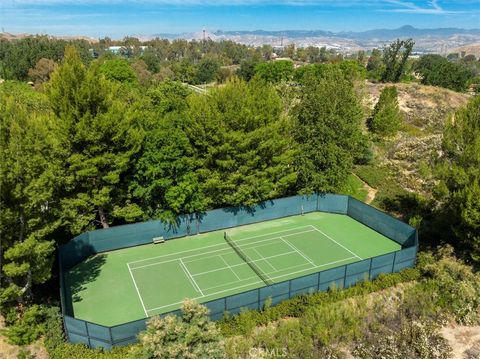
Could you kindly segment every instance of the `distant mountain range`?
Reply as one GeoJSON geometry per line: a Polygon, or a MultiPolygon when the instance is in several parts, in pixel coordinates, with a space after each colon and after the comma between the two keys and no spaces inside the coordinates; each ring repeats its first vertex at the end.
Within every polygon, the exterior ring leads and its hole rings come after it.
{"type": "MultiPolygon", "coordinates": [[[[151,35],[131,35],[143,41],[149,40],[154,38],[198,40],[205,38],[216,41],[229,40],[252,46],[261,46],[266,44],[276,46],[294,44],[298,47],[316,46],[336,50],[343,53],[351,53],[361,50],[369,50],[373,48],[379,48],[398,38],[402,39],[413,38],[415,42],[414,52],[423,53],[439,53],[444,54],[455,51],[459,48],[473,49],[477,51],[480,40],[480,29],[443,28],[421,29],[406,25],[396,29],[377,29],[360,32],[335,32],[320,30],[293,30],[271,31],[265,30],[243,31],[227,31],[219,30],[212,32],[202,31],[176,34],[168,33],[159,33],[151,35]]],[[[14,39],[29,36],[28,34],[16,34],[0,33],[0,38],[14,39]]],[[[58,38],[83,38],[93,43],[99,39],[92,39],[81,36],[54,36],[58,38]]]]}
{"type": "Polygon", "coordinates": [[[418,29],[408,24],[397,29],[376,29],[360,32],[334,32],[319,30],[295,30],[273,31],[258,30],[252,31],[225,31],[219,30],[213,33],[215,36],[230,35],[249,35],[285,37],[291,38],[314,37],[334,37],[366,40],[370,39],[389,40],[398,38],[427,36],[442,37],[446,37],[456,35],[473,35],[480,36],[480,29],[441,28],[427,29],[418,29]]]}

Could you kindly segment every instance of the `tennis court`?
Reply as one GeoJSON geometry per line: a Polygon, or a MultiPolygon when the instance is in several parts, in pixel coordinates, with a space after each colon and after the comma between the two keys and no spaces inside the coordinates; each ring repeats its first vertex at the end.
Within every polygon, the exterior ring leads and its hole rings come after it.
{"type": "Polygon", "coordinates": [[[400,245],[347,216],[328,213],[315,212],[300,216],[295,216],[172,240],[162,244],[142,246],[118,250],[95,256],[71,269],[66,276],[67,285],[74,299],[73,306],[76,317],[106,325],[112,325],[159,314],[179,308],[184,298],[191,298],[203,302],[331,268],[399,250],[400,245]]]}

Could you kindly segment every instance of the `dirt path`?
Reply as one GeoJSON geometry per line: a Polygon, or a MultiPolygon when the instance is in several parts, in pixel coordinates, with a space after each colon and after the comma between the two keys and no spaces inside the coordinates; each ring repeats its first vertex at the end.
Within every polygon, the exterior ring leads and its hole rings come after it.
{"type": "Polygon", "coordinates": [[[373,202],[378,191],[378,190],[370,186],[364,181],[354,173],[351,173],[356,177],[363,183],[363,187],[367,190],[367,196],[365,200],[365,203],[369,204],[373,202]]]}
{"type": "Polygon", "coordinates": [[[464,326],[458,326],[449,326],[441,328],[441,332],[444,337],[449,343],[453,350],[452,358],[457,359],[461,359],[480,358],[480,326],[474,326],[470,327],[464,326]]]}
{"type": "MultiPolygon", "coordinates": [[[[8,344],[6,338],[2,335],[0,335],[0,358],[3,359],[17,358],[18,353],[19,351],[19,347],[12,345],[8,344]]],[[[4,328],[5,324],[4,323],[4,319],[1,315],[0,318],[0,330],[4,328]]]]}

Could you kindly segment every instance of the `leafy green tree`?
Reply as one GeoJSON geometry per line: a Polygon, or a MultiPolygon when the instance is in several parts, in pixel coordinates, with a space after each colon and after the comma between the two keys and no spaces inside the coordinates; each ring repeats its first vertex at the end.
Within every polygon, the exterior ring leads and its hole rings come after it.
{"type": "Polygon", "coordinates": [[[164,82],[148,91],[147,96],[151,99],[147,109],[151,114],[144,125],[146,132],[142,147],[135,165],[135,169],[130,188],[133,197],[148,218],[161,218],[172,221],[178,213],[190,213],[204,210],[206,207],[203,202],[202,194],[199,190],[199,185],[195,171],[194,151],[183,129],[183,118],[188,108],[187,98],[191,93],[187,87],[179,83],[173,82],[164,82]]]}
{"type": "Polygon", "coordinates": [[[148,90],[147,95],[153,106],[153,109],[157,116],[161,117],[166,114],[172,112],[184,112],[187,108],[187,98],[192,92],[188,87],[178,82],[172,81],[165,81],[148,90]]]}
{"type": "Polygon", "coordinates": [[[1,122],[0,143],[0,163],[1,169],[0,190],[0,236],[1,240],[0,253],[0,307],[4,308],[8,303],[17,302],[22,303],[32,298],[32,288],[34,284],[42,284],[50,278],[53,261],[54,242],[48,237],[60,226],[59,209],[57,198],[62,181],[60,158],[63,150],[58,126],[48,108],[48,104],[43,95],[35,92],[28,85],[6,82],[0,86],[0,118],[1,122]]]}
{"type": "Polygon", "coordinates": [[[368,119],[367,124],[371,131],[382,136],[393,135],[399,130],[403,117],[399,107],[397,90],[395,86],[387,86],[382,91],[378,101],[373,110],[371,117],[368,119]]]}
{"type": "Polygon", "coordinates": [[[366,76],[366,72],[363,66],[360,65],[357,61],[351,60],[348,60],[333,64],[317,64],[302,66],[295,70],[294,76],[294,80],[301,83],[308,80],[312,77],[323,78],[330,76],[331,73],[336,71],[338,74],[342,74],[343,78],[347,80],[353,84],[355,81],[364,80],[366,76]]]}
{"type": "Polygon", "coordinates": [[[81,62],[75,49],[70,48],[66,50],[64,62],[52,76],[47,90],[53,112],[63,127],[65,136],[69,139],[67,150],[68,154],[64,162],[66,175],[64,193],[62,200],[62,218],[72,233],[78,233],[97,224],[106,227],[116,218],[122,218],[128,221],[135,220],[141,213],[137,206],[133,205],[127,195],[127,189],[122,179],[133,166],[134,155],[139,151],[143,136],[143,131],[140,125],[143,118],[143,100],[128,87],[123,87],[121,83],[108,81],[101,74],[98,64],[94,63],[87,69],[81,62]]]}
{"type": "Polygon", "coordinates": [[[463,245],[467,252],[473,260],[480,262],[480,95],[470,100],[467,106],[458,110],[444,130],[444,137],[442,145],[443,154],[439,168],[439,174],[442,181],[439,189],[443,196],[444,202],[450,210],[450,223],[455,236],[459,243],[463,245]]]}
{"type": "Polygon", "coordinates": [[[219,62],[214,59],[208,58],[204,58],[199,62],[196,72],[196,83],[201,84],[210,82],[214,80],[216,74],[220,67],[219,62]]]}
{"type": "Polygon", "coordinates": [[[378,49],[373,49],[370,56],[367,61],[366,70],[368,71],[368,75],[369,79],[379,81],[381,78],[382,74],[384,71],[384,66],[382,60],[382,54],[380,50],[378,49]]]}
{"type": "Polygon", "coordinates": [[[384,47],[383,52],[383,58],[384,70],[381,79],[384,82],[393,82],[395,83],[401,81],[405,75],[407,70],[407,62],[412,50],[415,42],[411,39],[405,40],[401,40],[397,39],[397,40],[389,45],[384,47]]]}
{"type": "Polygon", "coordinates": [[[294,72],[294,67],[292,61],[285,60],[276,61],[266,62],[260,63],[255,66],[255,74],[260,78],[265,81],[273,83],[277,83],[283,81],[287,81],[291,80],[294,72]]]}
{"type": "Polygon", "coordinates": [[[248,81],[254,77],[255,73],[255,69],[257,65],[261,62],[260,59],[252,58],[248,59],[246,59],[242,61],[241,60],[240,67],[237,72],[238,76],[246,81],[248,81]]]}
{"type": "Polygon", "coordinates": [[[5,39],[0,39],[0,72],[0,76],[5,79],[19,80],[24,81],[28,79],[28,73],[29,69],[34,68],[37,62],[43,58],[52,60],[59,63],[64,54],[65,47],[70,45],[76,47],[83,62],[87,63],[91,60],[91,56],[89,52],[90,44],[84,40],[76,40],[68,41],[50,38],[47,36],[29,36],[24,38],[12,41],[5,39]]]}
{"type": "Polygon", "coordinates": [[[224,358],[224,341],[219,330],[214,323],[210,321],[208,308],[193,301],[186,299],[182,305],[182,317],[170,315],[163,318],[158,317],[152,319],[148,322],[146,331],[139,335],[141,347],[134,352],[132,356],[136,358],[140,357],[145,358],[165,359],[202,358],[208,359],[215,358],[224,358]]]}
{"type": "Polygon", "coordinates": [[[363,140],[360,128],[360,124],[362,117],[362,110],[352,84],[346,80],[340,70],[334,69],[330,72],[326,72],[322,78],[310,77],[306,79],[301,91],[299,102],[294,110],[296,121],[294,127],[295,139],[300,146],[295,165],[298,176],[297,188],[299,192],[304,193],[336,191],[340,185],[344,183],[353,165],[354,160],[363,140]]]}
{"type": "Polygon", "coordinates": [[[110,59],[103,61],[99,68],[99,72],[105,76],[109,80],[133,84],[137,83],[137,78],[135,72],[127,61],[123,59],[116,58],[114,59],[110,59]]]}
{"type": "Polygon", "coordinates": [[[216,89],[209,94],[208,98],[201,96],[193,96],[189,98],[188,122],[183,127],[195,151],[196,167],[201,190],[205,197],[209,206],[219,207],[229,205],[251,205],[267,199],[280,197],[291,191],[296,178],[293,167],[293,157],[296,146],[290,135],[291,124],[282,115],[282,101],[272,86],[260,80],[253,80],[248,83],[233,77],[224,87],[216,89]]]}
{"type": "Polygon", "coordinates": [[[414,71],[420,75],[422,84],[429,85],[438,86],[451,89],[457,91],[465,91],[469,82],[474,76],[472,71],[464,65],[448,61],[447,59],[439,55],[423,55],[414,67],[414,71]]]}

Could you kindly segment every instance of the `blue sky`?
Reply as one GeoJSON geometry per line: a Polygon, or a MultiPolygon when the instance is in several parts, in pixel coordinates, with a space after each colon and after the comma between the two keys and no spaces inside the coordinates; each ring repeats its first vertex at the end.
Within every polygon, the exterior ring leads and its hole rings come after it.
{"type": "Polygon", "coordinates": [[[199,31],[204,28],[212,32],[218,29],[227,30],[256,30],[317,29],[335,31],[360,31],[378,28],[394,28],[407,24],[422,28],[447,27],[480,28],[480,0],[331,0],[205,0],[130,0],[0,0],[0,26],[5,31],[15,33],[45,33],[57,35],[85,35],[95,37],[105,37],[120,38],[127,35],[148,35],[160,33],[173,33],[199,31]]]}

